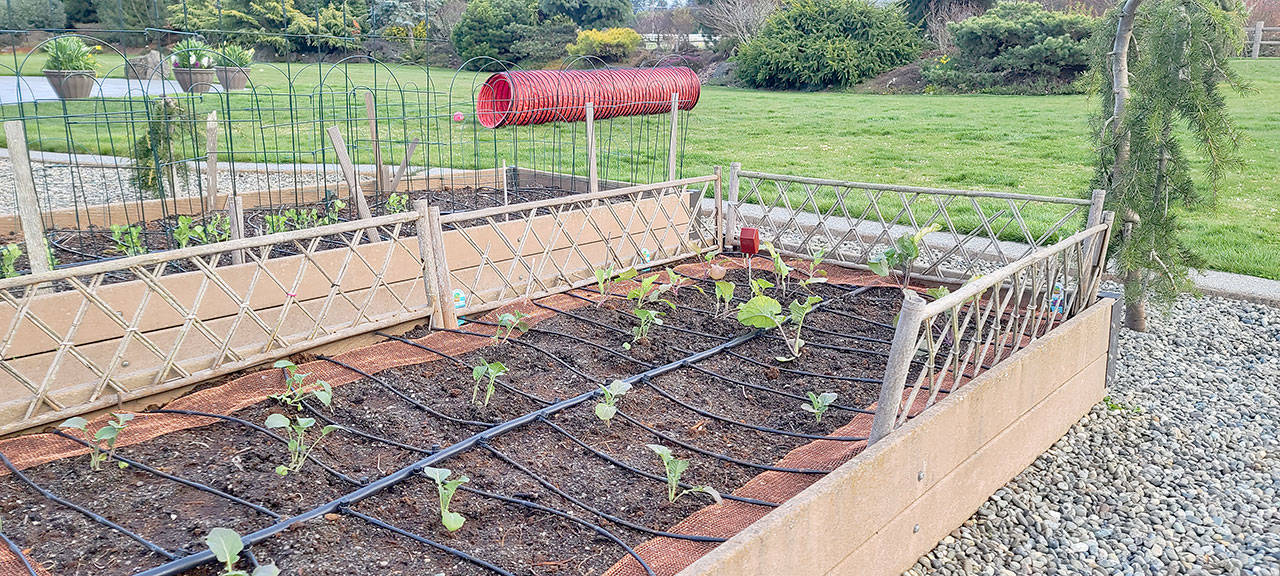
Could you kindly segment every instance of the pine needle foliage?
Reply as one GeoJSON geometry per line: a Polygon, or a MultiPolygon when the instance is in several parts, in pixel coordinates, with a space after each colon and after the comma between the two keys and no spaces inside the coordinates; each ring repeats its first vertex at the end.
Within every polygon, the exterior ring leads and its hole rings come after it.
{"type": "Polygon", "coordinates": [[[1130,86],[1122,118],[1115,118],[1112,51],[1122,7],[1111,10],[1096,36],[1094,71],[1099,80],[1100,110],[1093,127],[1099,153],[1094,187],[1108,190],[1107,206],[1117,214],[1117,228],[1129,229],[1113,246],[1118,272],[1125,281],[1126,300],[1133,303],[1150,299],[1166,303],[1192,287],[1188,273],[1203,263],[1194,250],[1178,237],[1181,225],[1176,213],[1178,208],[1192,208],[1216,197],[1216,189],[1224,172],[1240,162],[1237,151],[1242,136],[1229,115],[1222,88],[1245,90],[1245,84],[1230,65],[1230,58],[1239,52],[1243,37],[1243,4],[1238,0],[1144,0],[1134,16],[1133,35],[1127,55],[1130,86]],[[1207,160],[1202,172],[1213,195],[1204,199],[1199,192],[1188,160],[1184,140],[1199,150],[1207,160]]]}

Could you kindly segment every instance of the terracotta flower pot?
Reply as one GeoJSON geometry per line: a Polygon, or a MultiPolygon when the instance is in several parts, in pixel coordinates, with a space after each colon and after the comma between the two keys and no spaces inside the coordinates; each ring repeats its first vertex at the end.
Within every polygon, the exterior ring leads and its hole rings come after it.
{"type": "Polygon", "coordinates": [[[59,98],[64,99],[80,99],[89,97],[96,82],[96,72],[92,70],[43,70],[44,74],[59,98]]]}
{"type": "Polygon", "coordinates": [[[217,66],[215,69],[218,81],[225,89],[229,91],[246,89],[249,78],[249,69],[236,66],[217,66]]]}
{"type": "Polygon", "coordinates": [[[213,68],[182,68],[174,66],[173,70],[175,79],[183,91],[191,93],[204,93],[209,92],[211,88],[218,80],[216,72],[213,68]]]}

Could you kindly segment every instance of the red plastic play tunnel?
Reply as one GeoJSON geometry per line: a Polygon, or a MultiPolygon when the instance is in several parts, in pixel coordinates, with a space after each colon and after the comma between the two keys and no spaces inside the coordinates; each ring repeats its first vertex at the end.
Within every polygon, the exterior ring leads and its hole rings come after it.
{"type": "Polygon", "coordinates": [[[678,107],[682,110],[692,110],[700,97],[700,83],[697,74],[687,67],[656,67],[589,70],[545,70],[500,72],[489,77],[478,92],[476,118],[487,128],[530,125],[559,121],[568,122],[584,121],[586,117],[585,104],[592,101],[596,119],[670,112],[672,94],[678,94],[678,107]]]}

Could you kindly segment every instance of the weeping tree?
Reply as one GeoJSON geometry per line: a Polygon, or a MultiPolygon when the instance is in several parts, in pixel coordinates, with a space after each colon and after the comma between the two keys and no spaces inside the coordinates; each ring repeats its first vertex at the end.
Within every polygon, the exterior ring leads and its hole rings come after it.
{"type": "Polygon", "coordinates": [[[1099,157],[1095,186],[1108,190],[1108,203],[1122,221],[1122,235],[1114,256],[1125,290],[1127,327],[1145,331],[1147,299],[1166,302],[1190,288],[1189,272],[1202,262],[1181,237],[1177,209],[1212,200],[1224,171],[1239,161],[1236,155],[1240,135],[1229,117],[1221,87],[1243,89],[1243,83],[1230,67],[1229,59],[1239,52],[1243,37],[1243,6],[1240,0],[1127,0],[1104,20],[1095,66],[1104,80],[1100,89],[1102,104],[1096,127],[1099,157]],[[1204,199],[1192,177],[1183,140],[1189,140],[1206,159],[1203,174],[1213,195],[1204,199]]]}

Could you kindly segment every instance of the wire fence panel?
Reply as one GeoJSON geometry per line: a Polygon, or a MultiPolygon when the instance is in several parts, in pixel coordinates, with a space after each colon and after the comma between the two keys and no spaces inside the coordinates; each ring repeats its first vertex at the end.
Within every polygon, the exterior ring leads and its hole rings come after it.
{"type": "Polygon", "coordinates": [[[1091,200],[993,192],[953,190],[842,181],[741,171],[731,175],[726,208],[732,225],[758,227],[761,240],[773,243],[778,249],[806,257],[824,255],[827,260],[862,267],[899,237],[934,227],[936,231],[924,235],[913,273],[935,279],[964,280],[1014,262],[1083,228],[1091,205],[1091,200]]]}
{"type": "Polygon", "coordinates": [[[412,212],[228,242],[137,256],[40,274],[0,280],[0,325],[5,327],[0,344],[0,434],[197,382],[360,333],[428,316],[433,304],[423,281],[423,262],[413,228],[420,215],[412,212]]]}

